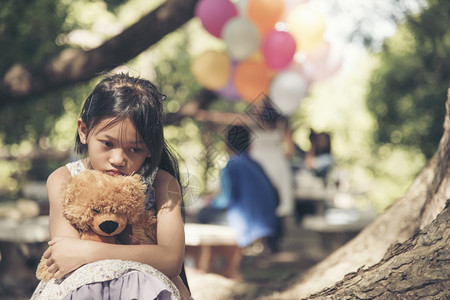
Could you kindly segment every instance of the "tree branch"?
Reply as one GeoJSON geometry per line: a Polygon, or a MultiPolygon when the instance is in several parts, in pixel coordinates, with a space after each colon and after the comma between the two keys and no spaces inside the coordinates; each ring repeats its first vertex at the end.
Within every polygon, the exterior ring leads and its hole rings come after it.
{"type": "Polygon", "coordinates": [[[46,61],[34,66],[28,66],[18,63],[12,66],[0,79],[0,106],[32,96],[75,83],[87,81],[101,73],[112,69],[130,60],[159,41],[165,36],[183,25],[194,16],[194,9],[198,0],[168,0],[162,5],[122,32],[95,49],[85,51],[73,48],[67,49],[46,61]]]}
{"type": "Polygon", "coordinates": [[[206,89],[202,89],[194,98],[188,101],[175,113],[170,113],[166,114],[166,118],[165,123],[167,125],[173,125],[177,123],[185,117],[190,117],[194,118],[198,114],[199,110],[207,108],[216,98],[215,94],[211,91],[206,89]]]}

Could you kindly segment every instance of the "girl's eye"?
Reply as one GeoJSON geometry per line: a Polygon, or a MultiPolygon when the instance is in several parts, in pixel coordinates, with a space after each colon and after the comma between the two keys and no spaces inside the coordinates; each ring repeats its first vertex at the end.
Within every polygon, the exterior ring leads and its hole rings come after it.
{"type": "Polygon", "coordinates": [[[130,152],[135,153],[141,153],[143,150],[139,148],[132,148],[131,147],[130,152]]]}
{"type": "Polygon", "coordinates": [[[96,213],[100,213],[100,210],[96,209],[92,209],[93,212],[96,213]]]}
{"type": "Polygon", "coordinates": [[[102,141],[103,145],[109,148],[112,148],[113,147],[113,143],[112,143],[108,141],[102,141]]]}

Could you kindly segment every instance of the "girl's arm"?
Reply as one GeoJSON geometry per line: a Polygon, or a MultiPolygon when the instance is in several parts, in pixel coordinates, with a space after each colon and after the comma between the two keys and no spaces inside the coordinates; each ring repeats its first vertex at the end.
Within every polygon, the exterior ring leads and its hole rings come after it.
{"type": "Polygon", "coordinates": [[[71,177],[71,175],[67,167],[64,166],[59,168],[52,173],[47,180],[47,190],[50,208],[49,212],[50,234],[50,238],[53,238],[57,236],[64,236],[78,238],[79,240],[79,233],[72,225],[63,215],[60,203],[61,201],[63,186],[71,177]]]}
{"type": "MultiPolygon", "coordinates": [[[[67,167],[63,166],[54,171],[48,178],[46,184],[49,203],[49,228],[51,241],[49,243],[49,248],[45,251],[43,255],[47,260],[46,264],[47,264],[49,273],[53,273],[55,278],[59,278],[70,271],[76,268],[69,267],[62,265],[57,251],[53,251],[55,247],[52,247],[54,240],[61,239],[59,237],[64,237],[75,241],[80,239],[78,231],[71,224],[63,215],[60,203],[64,183],[72,177],[67,167]]],[[[71,263],[76,266],[82,265],[83,261],[78,256],[72,256],[71,259],[72,259],[71,263]]]]}
{"type": "MultiPolygon", "coordinates": [[[[50,231],[53,239],[49,242],[50,248],[43,254],[48,259],[49,271],[54,274],[54,278],[59,278],[84,264],[106,259],[119,259],[139,262],[147,264],[159,270],[169,277],[174,277],[180,274],[184,256],[184,228],[181,216],[181,192],[180,187],[176,179],[164,170],[159,170],[156,176],[154,184],[156,194],[157,214],[157,245],[117,245],[84,240],[80,240],[76,231],[62,215],[61,210],[58,209],[61,192],[48,196],[53,198],[50,202],[52,212],[50,218],[50,231]]],[[[56,184],[60,181],[55,180],[56,184]]]]}

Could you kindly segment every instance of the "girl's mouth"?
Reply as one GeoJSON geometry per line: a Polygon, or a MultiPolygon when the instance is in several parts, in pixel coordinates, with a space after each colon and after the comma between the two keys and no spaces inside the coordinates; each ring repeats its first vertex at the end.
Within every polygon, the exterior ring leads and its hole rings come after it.
{"type": "Polygon", "coordinates": [[[121,172],[116,170],[110,170],[106,171],[107,174],[111,176],[118,176],[125,175],[121,172]]]}

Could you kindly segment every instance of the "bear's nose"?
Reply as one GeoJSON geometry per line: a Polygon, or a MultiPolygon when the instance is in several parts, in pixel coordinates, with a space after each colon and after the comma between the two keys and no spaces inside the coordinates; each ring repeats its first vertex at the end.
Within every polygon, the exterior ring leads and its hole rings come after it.
{"type": "Polygon", "coordinates": [[[114,221],[103,221],[99,226],[102,231],[108,234],[110,234],[114,232],[117,228],[118,227],[118,223],[114,221]]]}

